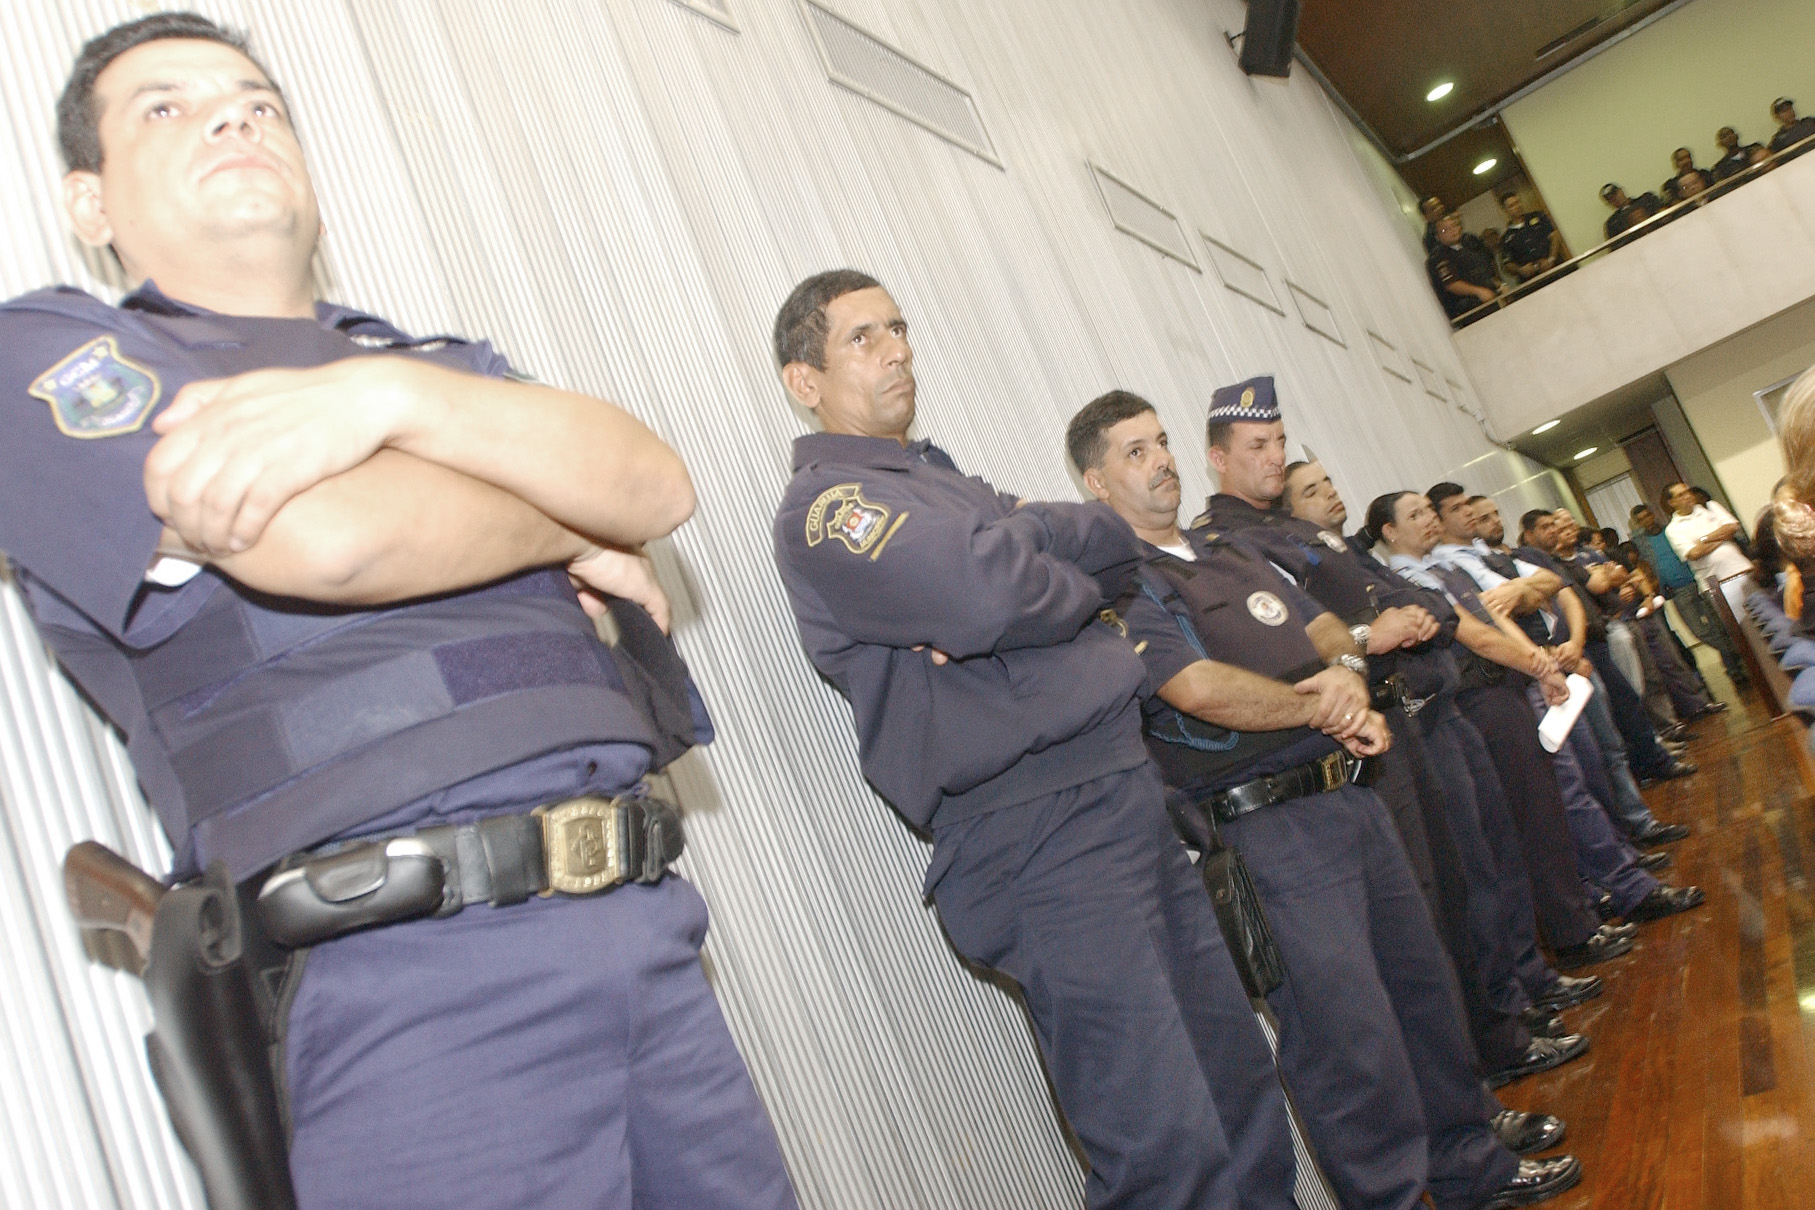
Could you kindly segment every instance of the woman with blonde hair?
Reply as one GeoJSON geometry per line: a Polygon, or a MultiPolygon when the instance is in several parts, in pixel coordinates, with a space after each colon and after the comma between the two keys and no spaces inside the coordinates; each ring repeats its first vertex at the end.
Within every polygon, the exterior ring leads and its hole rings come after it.
{"type": "Polygon", "coordinates": [[[1790,387],[1779,410],[1779,438],[1788,472],[1784,481],[1788,491],[1778,491],[1773,503],[1774,527],[1777,540],[1784,553],[1799,566],[1815,565],[1815,368],[1800,375],[1790,387]]]}

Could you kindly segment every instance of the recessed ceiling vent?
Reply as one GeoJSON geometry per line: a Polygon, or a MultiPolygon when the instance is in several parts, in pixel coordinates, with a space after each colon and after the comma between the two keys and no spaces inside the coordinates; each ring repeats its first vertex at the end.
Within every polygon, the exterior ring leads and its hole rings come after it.
{"type": "Polygon", "coordinates": [[[801,2],[829,80],[855,92],[993,164],[1000,165],[971,95],[958,85],[813,0],[801,2]]]}
{"type": "Polygon", "coordinates": [[[1090,166],[1100,194],[1115,227],[1160,252],[1201,272],[1180,223],[1172,212],[1092,162],[1090,166]]]}

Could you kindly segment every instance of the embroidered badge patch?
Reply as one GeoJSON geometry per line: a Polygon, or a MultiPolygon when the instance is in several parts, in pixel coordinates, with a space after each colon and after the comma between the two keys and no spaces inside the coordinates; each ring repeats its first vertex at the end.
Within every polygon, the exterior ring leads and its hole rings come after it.
{"type": "Polygon", "coordinates": [[[1280,626],[1289,618],[1287,608],[1279,597],[1269,591],[1258,591],[1248,596],[1247,605],[1252,617],[1269,626],[1280,626]]]}
{"type": "Polygon", "coordinates": [[[92,438],[137,432],[161,396],[161,386],[154,373],[122,356],[113,335],[99,337],[83,345],[36,379],[28,393],[48,403],[59,430],[69,437],[92,438]]]}
{"type": "Polygon", "coordinates": [[[1338,552],[1345,552],[1348,548],[1341,538],[1326,530],[1320,530],[1317,536],[1326,546],[1338,552]]]}
{"type": "Polygon", "coordinates": [[[891,511],[887,506],[870,502],[863,497],[860,483],[846,483],[830,488],[819,496],[809,510],[805,525],[805,534],[809,547],[816,546],[829,538],[838,538],[853,554],[869,553],[872,560],[881,553],[882,546],[907,517],[905,511],[890,525],[891,511]]]}

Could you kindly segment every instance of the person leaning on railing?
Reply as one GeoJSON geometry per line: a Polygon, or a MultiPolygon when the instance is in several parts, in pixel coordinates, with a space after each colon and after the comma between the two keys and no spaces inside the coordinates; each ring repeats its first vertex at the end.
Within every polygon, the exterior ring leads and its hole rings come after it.
{"type": "Polygon", "coordinates": [[[1427,259],[1427,270],[1433,287],[1450,318],[1456,320],[1498,300],[1502,289],[1495,259],[1479,238],[1462,232],[1459,218],[1454,214],[1445,214],[1434,222],[1437,244],[1427,259]]]}
{"type": "MultiPolygon", "coordinates": [[[[1677,197],[1668,204],[1651,191],[1631,199],[1618,184],[1610,183],[1602,187],[1601,196],[1612,210],[1604,225],[1605,243],[1539,272],[1493,298],[1476,298],[1467,309],[1456,311],[1445,301],[1455,329],[1484,317],[1489,303],[1505,305],[1565,274],[1573,272],[1582,262],[1609,252],[1747,183],[1785,161],[1815,147],[1815,117],[1797,119],[1789,99],[1780,99],[1780,131],[1769,150],[1757,143],[1741,144],[1736,130],[1724,126],[1716,137],[1727,153],[1708,171],[1694,166],[1673,181],[1677,197]]],[[[1503,255],[1508,273],[1514,273],[1510,255],[1503,255]]],[[[1427,226],[1428,237],[1434,239],[1436,223],[1427,226]]]]}
{"type": "Polygon", "coordinates": [[[1763,144],[1756,142],[1741,144],[1740,137],[1735,128],[1726,125],[1717,132],[1716,140],[1724,155],[1712,166],[1711,172],[1715,182],[1723,182],[1766,160],[1770,153],[1763,144]]]}
{"type": "Polygon", "coordinates": [[[1635,199],[1628,196],[1620,185],[1610,182],[1600,189],[1600,198],[1614,211],[1604,222],[1604,235],[1610,241],[1651,219],[1664,209],[1664,204],[1656,193],[1646,192],[1635,199]]]}
{"type": "Polygon", "coordinates": [[[1815,146],[1815,116],[1797,118],[1793,100],[1787,97],[1780,97],[1772,104],[1772,114],[1780,129],[1772,138],[1769,148],[1774,157],[1783,159],[1792,158],[1815,146]]]}

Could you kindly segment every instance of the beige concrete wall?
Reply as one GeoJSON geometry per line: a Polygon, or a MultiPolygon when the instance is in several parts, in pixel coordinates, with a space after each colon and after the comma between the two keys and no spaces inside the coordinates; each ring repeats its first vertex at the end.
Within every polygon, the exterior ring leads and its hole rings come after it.
{"type": "Polygon", "coordinates": [[[1785,470],[1781,453],[1753,394],[1815,365],[1815,300],[1808,301],[1666,369],[1666,375],[1707,456],[1711,460],[1741,518],[1750,527],[1752,517],[1767,503],[1772,486],[1785,470]]]}
{"type": "Polygon", "coordinates": [[[1506,109],[1503,116],[1527,169],[1545,195],[1570,247],[1579,254],[1601,242],[1606,208],[1597,195],[1603,182],[1618,181],[1632,194],[1656,189],[1670,172],[1670,152],[1688,145],[1704,167],[1716,157],[1714,131],[1733,124],[1744,140],[1768,143],[1776,128],[1768,111],[1772,99],[1785,94],[1804,102],[1803,113],[1815,108],[1815,4],[1808,0],[1695,0],[1506,109]]]}
{"type": "MultiPolygon", "coordinates": [[[[1586,491],[1618,477],[1631,472],[1631,462],[1620,447],[1611,447],[1573,466],[1578,481],[1586,491]]],[[[1603,524],[1613,524],[1617,522],[1604,520],[1603,524]]],[[[1615,521],[1623,523],[1623,518],[1615,521]]]]}

